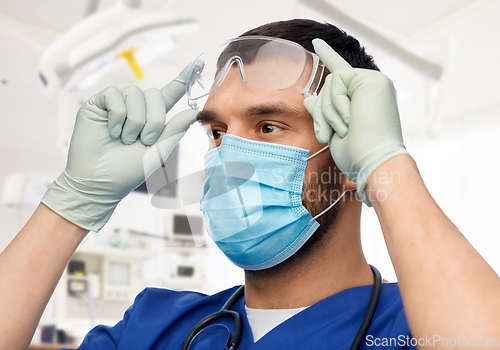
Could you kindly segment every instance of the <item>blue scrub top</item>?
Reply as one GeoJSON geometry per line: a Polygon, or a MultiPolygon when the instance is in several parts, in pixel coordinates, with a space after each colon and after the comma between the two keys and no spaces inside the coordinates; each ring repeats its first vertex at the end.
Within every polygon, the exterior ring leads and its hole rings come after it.
{"type": "MultiPolygon", "coordinates": [[[[238,287],[234,287],[211,296],[193,292],[180,292],[155,288],[147,288],[137,296],[134,303],[126,312],[123,319],[113,327],[98,325],[88,333],[78,349],[85,350],[147,350],[180,349],[184,340],[194,326],[206,316],[219,311],[238,287]]],[[[243,332],[239,350],[254,350],[285,349],[289,350],[320,349],[349,349],[367,310],[373,286],[362,286],[346,290],[331,296],[307,308],[276,327],[255,343],[246,315],[244,297],[240,298],[232,308],[243,317],[243,332]]],[[[383,285],[377,309],[361,348],[382,347],[386,349],[416,349],[411,344],[411,338],[398,288],[397,283],[387,283],[383,285]]],[[[223,349],[227,339],[227,333],[207,331],[194,349],[223,349]]],[[[234,335],[234,322],[232,318],[224,318],[214,322],[226,325],[234,335]]]]}

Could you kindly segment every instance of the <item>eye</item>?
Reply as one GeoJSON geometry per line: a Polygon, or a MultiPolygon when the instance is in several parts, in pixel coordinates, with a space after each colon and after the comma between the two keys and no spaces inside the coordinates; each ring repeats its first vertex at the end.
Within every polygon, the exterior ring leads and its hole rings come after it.
{"type": "Polygon", "coordinates": [[[261,127],[261,132],[264,133],[270,133],[275,132],[281,130],[281,128],[277,126],[269,124],[263,124],[261,127]]]}
{"type": "Polygon", "coordinates": [[[214,140],[218,140],[222,138],[226,133],[225,132],[220,130],[212,129],[212,136],[214,140]]]}

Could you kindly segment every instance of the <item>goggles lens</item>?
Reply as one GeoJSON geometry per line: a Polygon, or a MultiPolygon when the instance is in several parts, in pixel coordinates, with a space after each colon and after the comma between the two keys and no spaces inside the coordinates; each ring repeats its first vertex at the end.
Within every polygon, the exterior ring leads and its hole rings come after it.
{"type": "Polygon", "coordinates": [[[191,107],[197,108],[197,101],[207,96],[222,84],[231,68],[238,68],[243,82],[252,88],[263,90],[285,90],[289,89],[291,93],[301,94],[305,96],[315,93],[323,75],[324,67],[317,55],[306,50],[298,44],[287,40],[269,37],[262,37],[248,36],[229,40],[217,49],[200,55],[193,64],[189,73],[186,85],[186,93],[191,107]]]}

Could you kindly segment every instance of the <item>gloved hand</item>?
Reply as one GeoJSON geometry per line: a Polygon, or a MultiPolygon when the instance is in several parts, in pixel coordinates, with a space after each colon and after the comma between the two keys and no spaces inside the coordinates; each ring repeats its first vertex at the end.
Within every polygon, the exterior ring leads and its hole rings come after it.
{"type": "Polygon", "coordinates": [[[304,105],[314,119],[314,127],[318,141],[324,143],[328,142],[333,159],[343,174],[356,183],[358,195],[367,205],[372,206],[364,190],[369,176],[376,168],[389,159],[399,154],[409,154],[404,147],[395,91],[392,81],[380,72],[372,70],[353,68],[323,40],[314,38],[313,43],[316,52],[331,73],[327,77],[324,85],[319,95],[307,97],[304,101],[304,105]]]}
{"type": "Polygon", "coordinates": [[[102,91],[87,101],[78,112],[70,146],[66,168],[50,187],[42,200],[44,204],[61,216],[78,226],[88,230],[99,231],[109,219],[118,203],[127,195],[147,179],[167,158],[189,127],[195,120],[198,110],[187,110],[175,115],[165,126],[166,114],[185,93],[185,83],[189,69],[188,65],[178,77],[160,90],[156,89],[141,90],[134,85],[120,91],[113,86],[102,91]]]}

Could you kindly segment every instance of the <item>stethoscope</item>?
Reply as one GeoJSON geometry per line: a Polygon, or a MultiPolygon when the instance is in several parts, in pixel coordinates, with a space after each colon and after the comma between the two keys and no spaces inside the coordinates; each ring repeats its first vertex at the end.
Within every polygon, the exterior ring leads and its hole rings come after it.
{"type": "MultiPolygon", "coordinates": [[[[236,350],[241,340],[243,324],[240,314],[235,311],[230,310],[238,299],[244,295],[244,286],[241,286],[227,301],[224,305],[221,310],[206,317],[196,324],[186,338],[182,346],[182,350],[188,350],[191,343],[198,333],[202,331],[208,324],[217,319],[225,317],[232,317],[235,322],[235,329],[234,336],[229,338],[226,345],[228,350],[236,350]]],[[[350,349],[352,350],[359,349],[361,343],[364,338],[369,327],[376,309],[380,296],[382,285],[382,278],[380,272],[373,266],[369,264],[374,276],[374,285],[367,311],[360,327],[354,339],[350,349]]]]}

